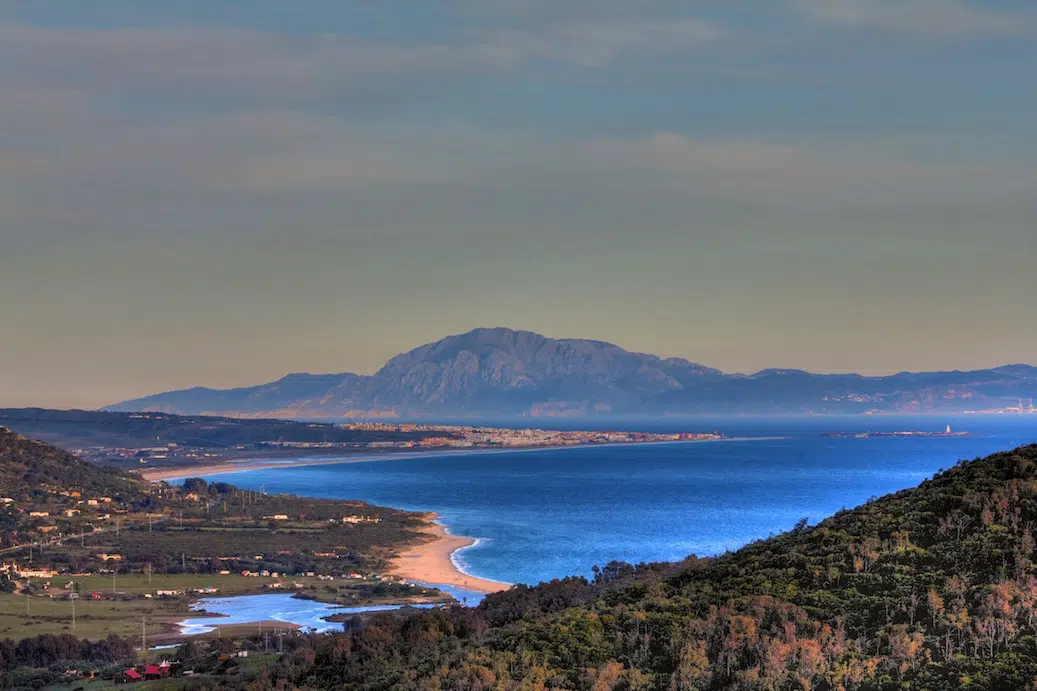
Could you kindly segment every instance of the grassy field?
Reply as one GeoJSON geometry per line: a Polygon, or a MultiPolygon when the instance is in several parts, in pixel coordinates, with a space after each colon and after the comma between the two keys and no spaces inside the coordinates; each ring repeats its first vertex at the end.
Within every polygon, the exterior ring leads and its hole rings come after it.
{"type": "MultiPolygon", "coordinates": [[[[30,581],[38,593],[28,599],[22,594],[0,593],[0,638],[20,639],[41,634],[74,634],[80,638],[99,639],[111,633],[138,638],[142,630],[142,618],[147,624],[149,645],[177,638],[176,623],[190,614],[190,604],[200,598],[267,593],[301,593],[318,600],[354,606],[392,602],[445,602],[450,596],[421,588],[379,585],[357,581],[322,582],[314,578],[289,578],[282,580],[286,588],[278,590],[264,589],[263,585],[278,582],[273,579],[245,577],[237,574],[219,576],[205,574],[145,575],[117,575],[113,581],[111,576],[59,577],[47,580],[36,579],[30,581]],[[206,596],[190,595],[167,598],[144,599],[143,595],[161,590],[185,591],[215,587],[219,591],[206,596]],[[81,595],[75,601],[75,629],[72,624],[73,602],[67,598],[71,591],[64,587],[71,582],[75,583],[81,595]],[[51,584],[45,593],[39,594],[44,583],[51,584]],[[101,594],[101,600],[91,599],[90,593],[101,594]],[[297,582],[305,587],[297,589],[293,585],[297,582]],[[372,592],[373,587],[385,592],[372,592]]],[[[251,633],[259,627],[247,626],[248,631],[228,633],[251,633]]]]}
{"type": "MultiPolygon", "coordinates": [[[[262,589],[263,583],[271,580],[231,575],[219,576],[196,574],[146,576],[142,574],[116,576],[114,586],[111,576],[61,577],[49,580],[50,588],[46,595],[30,597],[27,608],[25,595],[0,593],[0,636],[16,639],[46,633],[73,633],[81,638],[96,639],[112,634],[136,637],[141,635],[143,618],[148,623],[149,637],[167,638],[172,625],[190,612],[190,602],[198,598],[143,599],[142,595],[160,590],[186,590],[209,587],[218,588],[219,592],[213,595],[228,596],[271,591],[262,589]],[[63,587],[70,582],[75,582],[81,594],[75,602],[75,629],[71,628],[73,602],[67,599],[69,591],[63,587]],[[92,600],[89,593],[101,593],[103,600],[92,600]]],[[[36,579],[31,582],[38,587],[47,581],[36,579]]]]}
{"type": "Polygon", "coordinates": [[[167,631],[174,622],[182,618],[187,609],[186,603],[158,600],[100,601],[80,600],[75,602],[75,629],[72,625],[72,601],[36,597],[30,598],[27,615],[26,597],[4,593],[0,595],[0,637],[16,639],[43,634],[73,634],[81,638],[100,639],[112,633],[122,636],[141,636],[143,618],[147,621],[149,630],[157,635],[161,631],[167,631]]]}
{"type": "MultiPolygon", "coordinates": [[[[263,584],[274,583],[273,579],[248,577],[237,574],[222,575],[204,574],[155,574],[151,576],[144,574],[126,574],[113,577],[109,574],[79,577],[61,576],[46,580],[33,578],[32,583],[37,586],[50,582],[50,592],[56,597],[69,593],[63,587],[70,582],[74,582],[78,587],[82,599],[88,598],[90,593],[99,593],[106,597],[123,594],[140,595],[147,593],[155,593],[159,590],[184,590],[209,588],[219,588],[219,595],[236,595],[248,593],[261,592],[263,584]]],[[[290,585],[293,581],[307,582],[315,579],[291,578],[284,581],[290,585]]]]}

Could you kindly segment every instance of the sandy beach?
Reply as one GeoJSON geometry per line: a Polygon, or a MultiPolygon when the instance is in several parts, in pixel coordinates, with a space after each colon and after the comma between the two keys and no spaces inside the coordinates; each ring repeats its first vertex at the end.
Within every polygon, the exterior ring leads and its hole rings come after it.
{"type": "Polygon", "coordinates": [[[468,454],[492,454],[529,452],[578,447],[544,446],[498,449],[448,449],[428,451],[403,451],[387,452],[357,451],[353,453],[323,457],[308,457],[288,458],[280,460],[247,459],[223,461],[211,464],[186,467],[182,466],[165,469],[150,469],[139,472],[144,479],[155,482],[218,474],[245,472],[257,470],[367,462],[453,456],[468,454]]]}
{"type": "Polygon", "coordinates": [[[390,572],[411,581],[419,581],[424,583],[448,585],[486,593],[496,592],[510,588],[509,584],[474,577],[460,571],[451,560],[451,555],[457,550],[473,545],[476,541],[471,538],[448,534],[443,526],[430,522],[422,531],[429,537],[427,541],[407,549],[391,562],[390,572]]]}
{"type": "Polygon", "coordinates": [[[354,456],[319,458],[306,458],[269,462],[258,460],[228,461],[212,464],[184,467],[184,466],[165,469],[149,469],[139,473],[146,481],[157,482],[218,474],[245,472],[257,470],[348,463],[383,460],[391,460],[405,456],[383,454],[379,455],[371,454],[364,455],[358,454],[354,456]]]}
{"type": "Polygon", "coordinates": [[[502,448],[468,448],[383,452],[359,451],[349,454],[320,457],[302,457],[267,461],[262,459],[227,460],[214,463],[166,468],[155,468],[137,471],[144,480],[156,482],[212,475],[271,469],[422,458],[449,457],[469,454],[488,455],[543,452],[562,449],[583,450],[595,448],[658,445],[711,443],[721,441],[746,441],[738,437],[713,440],[653,441],[649,442],[625,442],[579,445],[544,445],[502,448]]]}

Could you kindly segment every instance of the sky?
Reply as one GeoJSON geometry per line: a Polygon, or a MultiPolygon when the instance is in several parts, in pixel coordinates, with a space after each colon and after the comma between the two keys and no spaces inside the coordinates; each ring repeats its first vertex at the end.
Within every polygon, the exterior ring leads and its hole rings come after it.
{"type": "Polygon", "coordinates": [[[0,4],[0,406],[94,407],[177,387],[250,385],[299,371],[371,373],[395,353],[480,326],[510,326],[555,336],[606,339],[632,350],[683,357],[731,372],[786,366],[826,372],[966,369],[1037,360],[1037,20],[1033,0],[439,0],[429,2],[326,0],[6,0],[0,4]]]}

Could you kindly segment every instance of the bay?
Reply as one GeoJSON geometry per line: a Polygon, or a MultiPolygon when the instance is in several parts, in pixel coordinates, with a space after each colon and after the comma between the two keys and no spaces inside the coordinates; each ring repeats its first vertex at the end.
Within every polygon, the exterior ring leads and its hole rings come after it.
{"type": "MultiPolygon", "coordinates": [[[[590,576],[592,566],[618,560],[631,562],[679,560],[690,554],[714,555],[791,528],[803,517],[813,524],[843,508],[852,508],[874,497],[911,487],[954,463],[1037,441],[1037,415],[941,416],[644,419],[608,423],[612,429],[679,432],[721,431],[733,439],[725,441],[537,450],[519,453],[469,453],[433,457],[256,470],[207,477],[269,492],[359,500],[410,510],[435,511],[451,532],[479,539],[476,545],[455,554],[455,562],[471,575],[513,583],[532,583],[573,574],[590,576]],[[941,432],[947,426],[972,433],[965,437],[832,437],[825,434],[903,431],[941,432]]],[[[586,420],[564,423],[572,428],[590,428],[586,420]]]]}

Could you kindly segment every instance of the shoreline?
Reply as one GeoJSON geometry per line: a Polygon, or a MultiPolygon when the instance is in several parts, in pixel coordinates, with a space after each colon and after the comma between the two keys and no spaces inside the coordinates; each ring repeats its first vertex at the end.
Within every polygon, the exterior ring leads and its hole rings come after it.
{"type": "MultiPolygon", "coordinates": [[[[572,450],[611,447],[712,443],[727,441],[755,441],[782,438],[778,437],[733,437],[729,438],[594,444],[537,446],[509,448],[444,449],[440,450],[387,453],[358,453],[345,457],[305,457],[268,463],[250,459],[189,468],[175,468],[140,473],[146,481],[158,482],[200,476],[232,474],[270,469],[426,458],[454,457],[471,454],[493,455],[511,453],[530,453],[568,449],[572,450]]],[[[478,577],[467,572],[458,565],[457,554],[478,544],[480,539],[451,534],[446,526],[437,521],[438,516],[433,512],[423,514],[428,522],[419,531],[431,538],[406,548],[391,560],[387,572],[414,583],[433,586],[446,586],[486,594],[508,590],[513,584],[478,577]]]]}
{"type": "Polygon", "coordinates": [[[530,453],[546,451],[662,445],[667,444],[693,444],[774,439],[770,437],[732,437],[717,439],[635,442],[535,446],[506,448],[466,448],[403,452],[358,452],[348,455],[329,457],[305,456],[293,459],[274,460],[266,463],[261,459],[244,459],[236,461],[231,460],[208,464],[136,471],[144,479],[151,482],[158,482],[214,475],[221,475],[264,470],[385,461],[451,457],[466,455],[491,455],[515,453],[530,453]]]}
{"type": "Polygon", "coordinates": [[[429,521],[420,531],[430,538],[407,548],[391,560],[388,572],[409,581],[436,586],[444,585],[487,594],[507,590],[512,584],[477,577],[462,570],[455,559],[457,553],[478,544],[478,539],[450,534],[445,526],[435,521],[436,514],[425,514],[429,521]]]}

